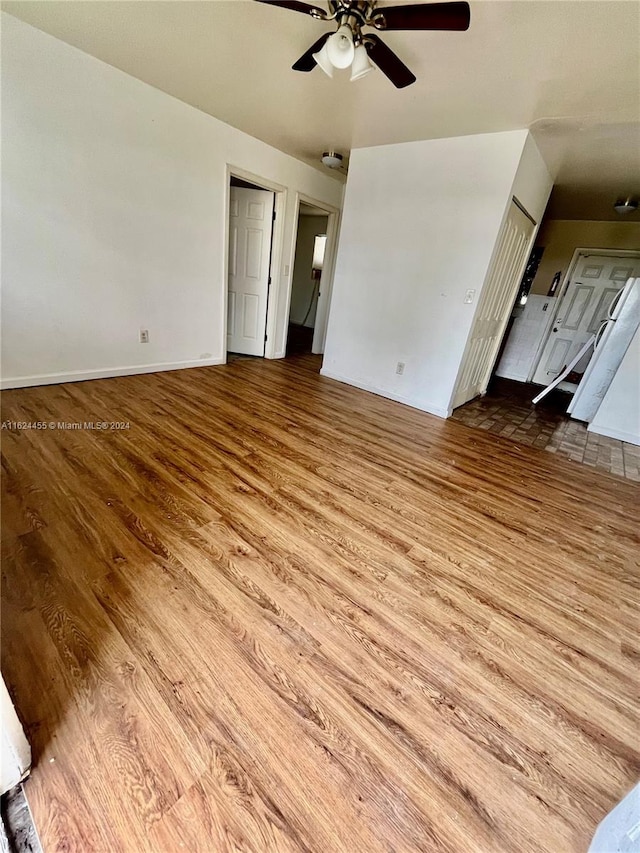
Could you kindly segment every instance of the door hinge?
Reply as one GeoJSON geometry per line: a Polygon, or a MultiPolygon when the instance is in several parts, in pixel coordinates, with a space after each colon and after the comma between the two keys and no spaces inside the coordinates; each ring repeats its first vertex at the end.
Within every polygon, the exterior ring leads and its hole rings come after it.
{"type": "Polygon", "coordinates": [[[276,219],[276,212],[274,208],[272,216],[272,220],[275,221],[276,219]]]}
{"type": "Polygon", "coordinates": [[[265,333],[264,339],[265,343],[266,343],[268,339],[268,335],[265,333]]]}

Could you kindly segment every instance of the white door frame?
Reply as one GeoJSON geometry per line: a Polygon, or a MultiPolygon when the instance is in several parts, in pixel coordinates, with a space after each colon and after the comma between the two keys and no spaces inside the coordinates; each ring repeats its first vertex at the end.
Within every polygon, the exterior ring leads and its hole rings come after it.
{"type": "Polygon", "coordinates": [[[640,251],[636,250],[590,248],[583,247],[575,249],[558,293],[555,299],[555,305],[547,322],[546,328],[542,336],[526,381],[531,382],[538,368],[541,359],[555,324],[558,313],[572,279],[580,258],[591,255],[600,255],[610,257],[633,257],[640,258],[640,251]]]}
{"type": "Polygon", "coordinates": [[[274,192],[275,196],[274,205],[275,219],[271,242],[271,257],[269,271],[270,281],[267,300],[267,308],[265,358],[274,358],[276,344],[275,337],[277,322],[277,311],[280,282],[279,273],[283,251],[285,218],[287,201],[287,188],[227,162],[226,167],[225,196],[224,256],[223,269],[224,293],[223,308],[221,320],[221,332],[224,350],[224,363],[228,358],[226,348],[227,334],[228,294],[229,290],[228,271],[230,201],[230,182],[233,177],[253,184],[262,189],[274,192]]]}
{"type": "Polygon", "coordinates": [[[306,203],[323,211],[327,216],[327,238],[322,272],[319,283],[319,290],[312,346],[312,353],[321,354],[324,350],[333,283],[339,228],[340,209],[301,193],[297,192],[295,198],[295,216],[293,237],[289,262],[289,273],[286,297],[286,317],[284,347],[285,353],[288,333],[288,323],[290,314],[294,265],[301,203],[306,203]]]}

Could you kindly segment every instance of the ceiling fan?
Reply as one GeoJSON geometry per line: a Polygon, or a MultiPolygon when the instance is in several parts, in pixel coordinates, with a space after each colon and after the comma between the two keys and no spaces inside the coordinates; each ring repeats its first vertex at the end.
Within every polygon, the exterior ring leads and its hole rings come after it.
{"type": "Polygon", "coordinates": [[[376,0],[328,0],[329,11],[297,0],[257,0],[260,2],[307,14],[320,21],[336,21],[338,28],[334,33],[324,33],[292,66],[294,71],[311,72],[317,65],[331,77],[334,69],[351,67],[351,81],[358,79],[373,69],[372,61],[386,75],[397,88],[403,88],[415,82],[416,77],[390,48],[375,34],[362,32],[362,27],[373,27],[378,30],[439,30],[462,31],[469,29],[470,10],[468,2],[441,2],[381,7],[376,8],[376,0]]]}

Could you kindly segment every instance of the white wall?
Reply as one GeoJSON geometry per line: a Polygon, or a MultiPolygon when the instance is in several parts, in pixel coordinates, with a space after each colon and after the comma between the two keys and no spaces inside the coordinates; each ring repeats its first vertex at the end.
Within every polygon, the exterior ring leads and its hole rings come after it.
{"type": "Polygon", "coordinates": [[[524,146],[511,191],[535,222],[537,227],[540,227],[553,185],[553,177],[549,172],[545,162],[532,136],[528,134],[524,146]]]}
{"type": "Polygon", "coordinates": [[[430,412],[447,417],[459,367],[497,236],[514,192],[541,216],[552,181],[544,168],[544,188],[540,188],[542,160],[524,130],[358,149],[351,152],[323,373],[430,412]],[[463,303],[466,290],[476,290],[474,304],[463,303]],[[396,364],[405,362],[404,375],[396,375],[396,364]]]}
{"type": "MultiPolygon", "coordinates": [[[[265,144],[9,16],[2,13],[2,93],[3,311],[2,374],[4,387],[225,361],[225,269],[227,204],[227,163],[286,188],[286,212],[278,254],[281,273],[292,257],[298,193],[340,208],[343,187],[339,182],[265,144]],[[138,343],[140,328],[149,329],[150,344],[138,343]]],[[[284,355],[290,278],[280,274],[272,285],[270,355],[284,355]]]]}
{"type": "Polygon", "coordinates": [[[635,334],[604,398],[587,430],[603,435],[640,445],[640,327],[635,334]]]}

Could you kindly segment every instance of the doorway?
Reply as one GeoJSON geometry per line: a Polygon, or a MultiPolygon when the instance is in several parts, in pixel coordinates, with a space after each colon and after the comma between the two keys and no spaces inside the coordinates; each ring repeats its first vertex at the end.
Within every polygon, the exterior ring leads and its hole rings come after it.
{"type": "Polygon", "coordinates": [[[264,357],[265,352],[268,302],[271,277],[270,273],[275,212],[275,193],[231,175],[229,193],[228,297],[227,302],[227,354],[264,357]]]}
{"type": "Polygon", "coordinates": [[[312,353],[321,283],[325,262],[329,214],[322,209],[300,201],[292,279],[286,355],[312,353]]]}
{"type": "MultiPolygon", "coordinates": [[[[636,253],[580,249],[574,255],[563,293],[559,300],[558,308],[532,378],[533,383],[547,386],[578,353],[581,348],[598,330],[607,317],[613,301],[630,277],[640,277],[640,256],[636,253]]],[[[585,369],[590,353],[574,367],[576,374],[581,374],[585,369]]],[[[560,387],[574,392],[577,386],[575,382],[562,382],[560,387]]]]}

